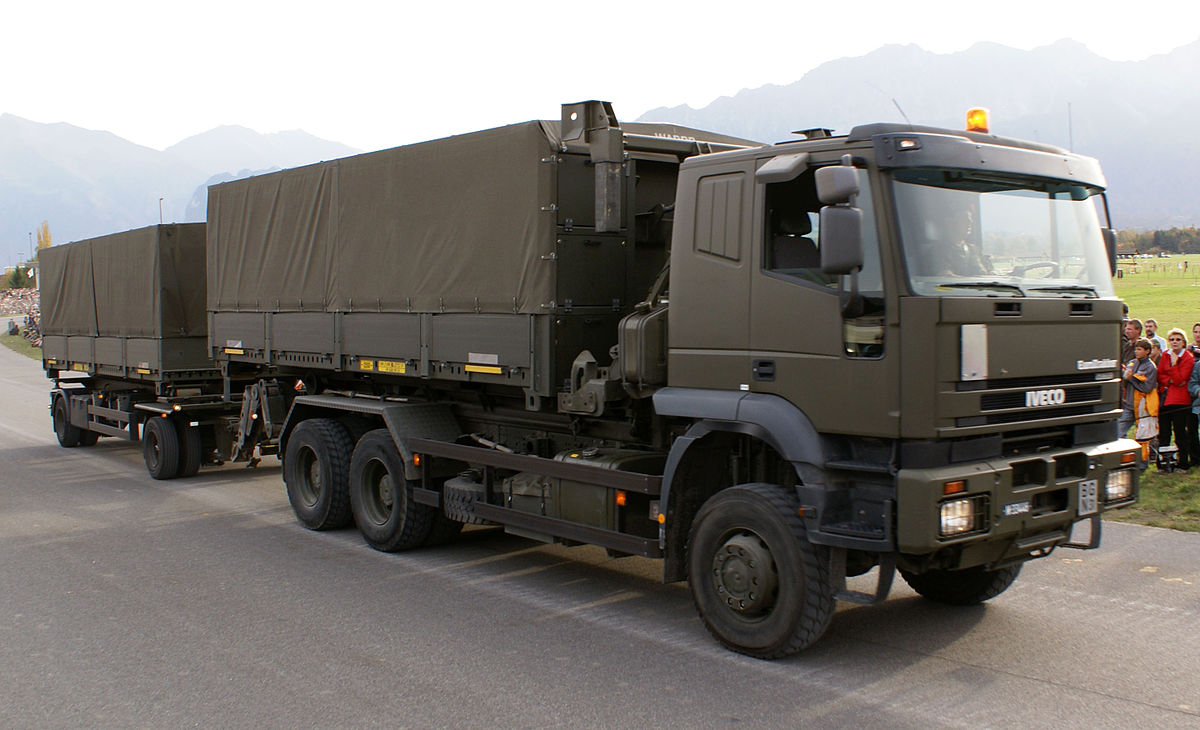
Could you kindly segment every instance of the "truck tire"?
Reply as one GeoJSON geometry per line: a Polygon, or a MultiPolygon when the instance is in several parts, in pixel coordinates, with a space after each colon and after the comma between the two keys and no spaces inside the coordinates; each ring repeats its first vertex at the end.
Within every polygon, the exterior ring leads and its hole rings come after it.
{"type": "Polygon", "coordinates": [[[142,434],[143,455],[148,473],[155,479],[164,480],[175,478],[178,474],[180,461],[179,440],[175,426],[169,419],[155,416],[147,419],[143,425],[142,434]]]}
{"type": "Polygon", "coordinates": [[[410,549],[421,545],[429,535],[433,524],[434,510],[429,506],[416,503],[412,496],[413,484],[405,478],[403,460],[387,428],[372,430],[360,439],[351,460],[349,486],[350,502],[355,521],[366,542],[378,551],[393,552],[410,549]]]}
{"type": "Polygon", "coordinates": [[[93,446],[98,442],[100,435],[99,433],[92,431],[85,431],[81,429],[80,438],[80,446],[89,447],[93,446]]]}
{"type": "Polygon", "coordinates": [[[798,515],[799,504],[794,494],[774,485],[750,484],[724,489],[707,500],[695,517],[688,540],[689,584],[698,612],[708,630],[722,644],[735,651],[763,659],[776,659],[796,653],[816,642],[827,629],[836,607],[824,549],[807,541],[805,526],[798,515]]]}
{"type": "Polygon", "coordinates": [[[180,447],[180,458],[179,477],[188,477],[193,476],[198,472],[203,460],[203,443],[199,429],[179,420],[177,424],[180,447]]]}
{"type": "Polygon", "coordinates": [[[283,461],[283,473],[289,499],[295,514],[302,524],[313,530],[328,530],[349,526],[351,519],[350,508],[346,485],[353,444],[349,432],[334,419],[307,419],[297,426],[288,441],[283,461]]]}
{"type": "Polygon", "coordinates": [[[982,566],[959,570],[939,570],[916,574],[900,569],[901,576],[912,589],[925,598],[942,604],[965,606],[978,604],[1002,593],[1013,583],[1019,574],[1022,566],[1019,564],[997,570],[987,570],[982,566]]]}
{"type": "Polygon", "coordinates": [[[463,524],[486,525],[492,525],[497,524],[474,516],[474,504],[478,501],[483,501],[485,494],[484,486],[477,481],[481,476],[476,473],[467,472],[458,477],[449,479],[444,483],[442,493],[442,508],[447,518],[463,524]]]}
{"type": "Polygon", "coordinates": [[[59,445],[67,449],[79,446],[82,433],[80,429],[70,423],[65,396],[60,395],[55,398],[52,413],[53,426],[59,445]]]}

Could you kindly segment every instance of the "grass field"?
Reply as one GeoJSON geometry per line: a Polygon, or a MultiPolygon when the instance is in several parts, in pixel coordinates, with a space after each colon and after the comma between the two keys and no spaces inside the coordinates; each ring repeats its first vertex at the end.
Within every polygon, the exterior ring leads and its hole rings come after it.
{"type": "Polygon", "coordinates": [[[1115,280],[1116,294],[1128,303],[1131,317],[1140,319],[1153,318],[1159,323],[1159,333],[1162,337],[1171,327],[1178,327],[1187,333],[1187,340],[1191,342],[1192,325],[1200,321],[1200,255],[1185,255],[1162,259],[1137,259],[1133,261],[1124,260],[1120,261],[1121,276],[1115,280]],[[1186,271],[1180,267],[1186,263],[1186,271]]]}
{"type": "Polygon", "coordinates": [[[33,346],[22,335],[14,335],[0,334],[0,344],[19,353],[39,361],[41,360],[41,353],[40,349],[33,346]]]}
{"type": "MultiPolygon", "coordinates": [[[[1120,262],[1121,276],[1114,281],[1116,292],[1129,305],[1130,316],[1140,319],[1153,318],[1159,323],[1159,335],[1164,337],[1169,329],[1177,326],[1186,333],[1188,342],[1192,341],[1192,325],[1200,321],[1200,255],[1185,255],[1168,258],[1124,260],[1120,262]]],[[[1183,530],[1200,531],[1200,468],[1190,472],[1159,474],[1152,466],[1144,473],[1141,483],[1141,495],[1138,505],[1107,515],[1112,519],[1183,530]]]]}
{"type": "MultiPolygon", "coordinates": [[[[1190,342],[1192,324],[1200,321],[1200,255],[1121,261],[1122,276],[1115,280],[1116,293],[1129,304],[1131,316],[1141,319],[1152,317],[1160,324],[1160,334],[1164,335],[1172,327],[1179,327],[1187,333],[1190,342]],[[1188,265],[1185,271],[1180,264],[1186,261],[1188,265]]],[[[1188,473],[1159,474],[1152,466],[1144,473],[1141,483],[1141,497],[1138,505],[1106,515],[1109,519],[1200,532],[1200,468],[1188,473]]],[[[0,335],[0,344],[37,360],[41,357],[40,350],[33,347],[21,336],[0,335]]]]}

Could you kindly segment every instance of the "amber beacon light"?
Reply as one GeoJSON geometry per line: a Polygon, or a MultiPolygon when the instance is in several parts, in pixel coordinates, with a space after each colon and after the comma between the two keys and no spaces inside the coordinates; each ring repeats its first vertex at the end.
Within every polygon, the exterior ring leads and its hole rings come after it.
{"type": "Polygon", "coordinates": [[[966,127],[968,131],[989,133],[989,120],[990,112],[985,108],[977,107],[968,110],[966,127]]]}

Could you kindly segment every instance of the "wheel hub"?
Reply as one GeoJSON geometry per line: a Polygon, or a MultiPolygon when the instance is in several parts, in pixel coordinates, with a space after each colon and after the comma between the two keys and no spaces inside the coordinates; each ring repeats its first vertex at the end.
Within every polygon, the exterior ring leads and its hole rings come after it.
{"type": "Polygon", "coordinates": [[[729,538],[716,552],[713,559],[713,572],[715,588],[722,601],[735,612],[750,616],[757,616],[768,611],[773,604],[778,580],[776,569],[769,549],[757,535],[741,533],[729,538]]]}

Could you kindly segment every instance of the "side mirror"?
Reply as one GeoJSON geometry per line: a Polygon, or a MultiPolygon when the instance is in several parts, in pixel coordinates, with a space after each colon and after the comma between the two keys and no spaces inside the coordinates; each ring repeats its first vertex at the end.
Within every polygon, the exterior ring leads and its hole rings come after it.
{"type": "Polygon", "coordinates": [[[1111,228],[1103,228],[1102,232],[1109,261],[1111,274],[1115,275],[1117,271],[1117,242],[1116,231],[1111,228]]]}
{"type": "Polygon", "coordinates": [[[823,204],[834,205],[848,203],[852,197],[859,193],[859,184],[857,171],[853,167],[840,165],[819,168],[815,175],[818,196],[823,204]]]}
{"type": "MultiPolygon", "coordinates": [[[[862,242],[862,212],[859,208],[827,205],[820,210],[820,248],[821,268],[824,273],[832,275],[841,275],[851,273],[862,268],[864,257],[862,242]]],[[[841,168],[852,172],[852,168],[841,168]]],[[[854,187],[857,191],[857,179],[854,187]]],[[[839,168],[826,168],[831,170],[839,168]]]]}

